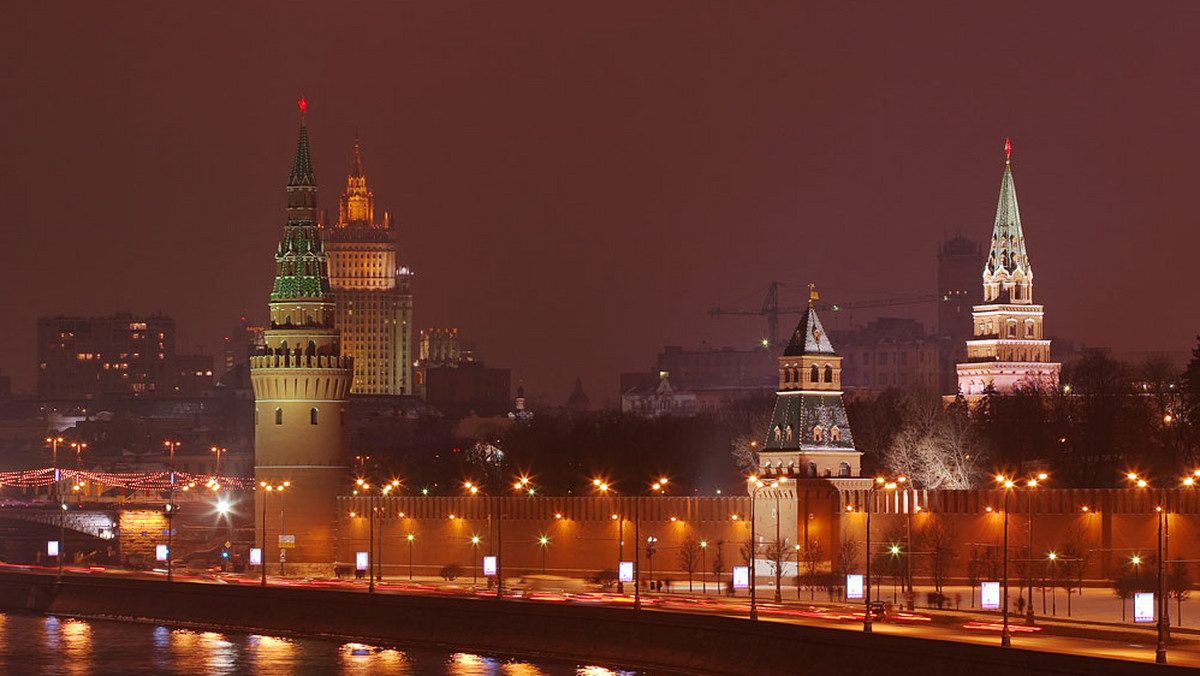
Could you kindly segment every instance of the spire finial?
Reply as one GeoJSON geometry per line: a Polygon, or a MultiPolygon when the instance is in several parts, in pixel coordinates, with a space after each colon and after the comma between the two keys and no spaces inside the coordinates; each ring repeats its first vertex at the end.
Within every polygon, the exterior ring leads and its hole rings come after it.
{"type": "Polygon", "coordinates": [[[813,308],[815,301],[819,300],[819,294],[815,290],[815,283],[809,283],[808,285],[810,292],[810,296],[808,302],[808,308],[813,308]]]}
{"type": "Polygon", "coordinates": [[[1010,164],[1011,157],[1012,147],[1010,139],[1006,138],[1005,147],[1006,160],[1006,164],[1010,164]]]}
{"type": "Polygon", "coordinates": [[[306,100],[303,94],[298,101],[298,105],[301,121],[301,125],[305,123],[306,110],[308,105],[306,100]]]}

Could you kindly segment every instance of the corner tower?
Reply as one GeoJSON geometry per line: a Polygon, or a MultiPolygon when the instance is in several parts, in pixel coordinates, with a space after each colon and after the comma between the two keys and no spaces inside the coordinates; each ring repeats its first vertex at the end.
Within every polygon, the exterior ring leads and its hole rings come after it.
{"type": "Polygon", "coordinates": [[[856,450],[842,399],[841,376],[841,358],[834,350],[813,306],[818,294],[812,290],[807,309],[782,356],[778,358],[779,382],[775,407],[764,441],[758,454],[759,474],[764,477],[785,476],[796,478],[859,477],[861,453],[856,450]]]}
{"type": "Polygon", "coordinates": [[[983,303],[972,308],[973,338],[967,341],[966,362],[957,365],[958,389],[965,397],[980,396],[990,391],[1002,394],[1012,393],[1024,388],[1052,389],[1057,387],[1061,365],[1050,361],[1050,341],[1044,337],[1043,306],[1033,302],[1033,271],[1026,247],[1011,166],[1011,143],[1006,140],[1005,148],[1006,160],[990,246],[982,274],[983,303]]]}
{"type": "Polygon", "coordinates": [[[340,200],[337,223],[322,229],[328,255],[330,283],[336,303],[335,325],[342,335],[345,354],[354,359],[352,392],[356,394],[389,395],[412,394],[412,318],[413,300],[408,269],[399,265],[391,217],[385,213],[382,221],[376,220],[373,194],[367,187],[359,142],[356,138],[346,188],[340,200]]]}
{"type": "Polygon", "coordinates": [[[275,257],[275,281],[270,297],[270,321],[262,352],[249,360],[255,399],[255,480],[272,485],[289,484],[279,497],[261,490],[256,493],[255,517],[259,541],[267,544],[263,562],[273,569],[276,559],[290,573],[322,572],[331,567],[335,554],[336,498],[347,482],[348,431],[347,412],[353,359],[342,355],[340,335],[334,324],[335,306],[317,219],[317,186],[311,165],[305,119],[307,103],[301,97],[299,134],[292,168],[287,185],[287,220],[275,257]],[[286,540],[278,535],[293,535],[294,547],[288,549],[278,546],[286,540]]]}

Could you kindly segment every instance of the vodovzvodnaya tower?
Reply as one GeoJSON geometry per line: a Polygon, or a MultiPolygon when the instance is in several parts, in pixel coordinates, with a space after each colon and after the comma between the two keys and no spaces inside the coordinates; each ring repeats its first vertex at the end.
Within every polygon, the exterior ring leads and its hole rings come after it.
{"type": "Polygon", "coordinates": [[[258,544],[265,542],[264,563],[272,573],[282,568],[285,554],[287,573],[331,572],[335,551],[336,497],[345,491],[348,480],[348,400],[353,370],[352,358],[341,354],[340,336],[334,325],[335,306],[328,275],[327,260],[318,226],[317,185],[311,166],[305,121],[306,101],[301,97],[299,134],[292,168],[287,185],[287,221],[275,257],[275,281],[270,297],[270,321],[263,351],[249,360],[255,399],[255,479],[260,488],[256,491],[255,512],[258,544]],[[262,482],[276,487],[288,483],[282,492],[261,490],[262,482]]]}

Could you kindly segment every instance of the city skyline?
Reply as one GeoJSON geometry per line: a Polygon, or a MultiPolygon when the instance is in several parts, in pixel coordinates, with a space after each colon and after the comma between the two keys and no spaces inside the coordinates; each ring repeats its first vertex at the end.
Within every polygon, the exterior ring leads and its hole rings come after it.
{"type": "Polygon", "coordinates": [[[414,269],[415,328],[458,326],[489,364],[513,368],[513,384],[562,402],[579,374],[593,402],[613,402],[619,372],[645,369],[665,344],[749,347],[763,332],[761,320],[708,317],[710,306],[756,306],[770,280],[790,282],[784,304],[800,305],[809,280],[832,302],[930,293],[934,286],[936,246],[952,234],[985,241],[990,231],[1004,139],[1012,137],[1026,225],[1039,275],[1038,300],[1055,309],[1048,335],[1119,349],[1187,351],[1198,333],[1186,257],[1200,242],[1186,217],[1199,134],[1189,119],[1200,92],[1185,86],[1194,61],[1184,6],[1143,19],[1136,31],[1118,13],[1017,4],[1002,17],[984,8],[945,6],[937,23],[915,13],[832,8],[706,6],[683,14],[665,6],[613,5],[605,13],[581,8],[392,7],[365,20],[338,12],[249,12],[235,25],[165,7],[118,16],[82,4],[68,17],[24,7],[6,53],[12,66],[0,119],[9,128],[0,191],[11,218],[0,260],[6,286],[20,290],[0,345],[0,369],[19,389],[32,390],[37,316],[162,312],[177,319],[182,352],[221,353],[220,339],[239,315],[260,316],[271,273],[261,265],[277,239],[296,97],[312,100],[313,158],[326,212],[333,212],[356,127],[371,163],[371,185],[397,221],[400,256],[414,269]],[[1114,308],[1137,305],[1141,319],[1111,331],[1114,308]],[[313,34],[357,34],[351,49],[313,34]]]}

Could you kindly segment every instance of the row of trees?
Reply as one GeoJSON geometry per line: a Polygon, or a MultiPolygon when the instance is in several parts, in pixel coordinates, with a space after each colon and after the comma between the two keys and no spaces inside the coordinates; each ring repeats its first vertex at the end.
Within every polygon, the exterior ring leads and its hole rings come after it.
{"type": "Polygon", "coordinates": [[[1031,387],[1014,394],[985,396],[980,404],[969,408],[961,397],[948,406],[933,392],[889,390],[874,399],[855,399],[847,404],[858,450],[864,452],[865,473],[880,471],[906,474],[919,486],[934,489],[966,489],[985,485],[995,468],[1036,467],[1051,473],[1056,485],[1066,487],[1113,487],[1132,467],[1151,475],[1170,476],[1194,469],[1200,459],[1200,345],[1184,374],[1177,373],[1165,357],[1153,357],[1136,366],[1118,361],[1102,351],[1088,351],[1077,361],[1064,365],[1060,388],[1048,392],[1031,387]]]}

